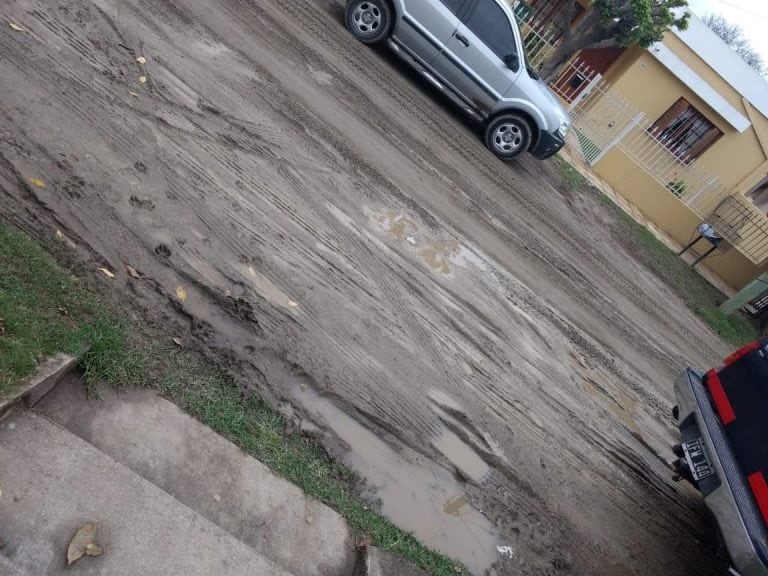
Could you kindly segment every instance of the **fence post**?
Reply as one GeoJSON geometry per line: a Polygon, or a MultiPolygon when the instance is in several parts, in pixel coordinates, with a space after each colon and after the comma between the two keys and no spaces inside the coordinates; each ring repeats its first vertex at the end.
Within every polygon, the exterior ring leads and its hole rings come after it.
{"type": "Polygon", "coordinates": [[[644,113],[640,112],[607,144],[595,158],[590,161],[589,165],[594,166],[617,144],[628,134],[630,130],[639,124],[644,119],[644,113]]]}

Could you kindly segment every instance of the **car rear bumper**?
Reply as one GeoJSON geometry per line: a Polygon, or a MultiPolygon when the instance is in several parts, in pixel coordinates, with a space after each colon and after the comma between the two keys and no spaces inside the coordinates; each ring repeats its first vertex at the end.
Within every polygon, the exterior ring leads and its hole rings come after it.
{"type": "Polygon", "coordinates": [[[536,159],[545,159],[550,157],[557,153],[564,145],[565,143],[564,139],[557,134],[541,131],[537,144],[529,151],[536,159]]]}
{"type": "Polygon", "coordinates": [[[720,421],[712,406],[701,375],[690,369],[686,369],[675,382],[675,392],[679,408],[680,431],[684,441],[692,440],[699,437],[703,439],[711,465],[716,475],[702,481],[699,486],[708,507],[715,519],[733,564],[742,576],[768,576],[768,534],[746,479],[742,473],[720,421]]]}

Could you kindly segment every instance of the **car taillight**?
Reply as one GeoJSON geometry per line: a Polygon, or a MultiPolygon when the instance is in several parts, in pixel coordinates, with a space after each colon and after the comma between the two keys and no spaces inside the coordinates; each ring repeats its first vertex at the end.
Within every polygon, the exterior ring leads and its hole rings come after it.
{"type": "Polygon", "coordinates": [[[726,367],[731,365],[751,353],[760,348],[760,341],[756,341],[742,347],[729,356],[724,360],[724,364],[726,367]]]}

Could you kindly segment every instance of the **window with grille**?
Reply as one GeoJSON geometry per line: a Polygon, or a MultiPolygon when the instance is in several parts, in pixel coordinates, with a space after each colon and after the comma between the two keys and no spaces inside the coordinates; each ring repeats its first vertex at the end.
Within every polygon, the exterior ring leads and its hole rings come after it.
{"type": "Polygon", "coordinates": [[[650,129],[651,134],[672,153],[683,162],[689,163],[697,158],[716,141],[722,136],[722,132],[684,98],[680,98],[677,102],[664,113],[653,125],[650,129]]]}

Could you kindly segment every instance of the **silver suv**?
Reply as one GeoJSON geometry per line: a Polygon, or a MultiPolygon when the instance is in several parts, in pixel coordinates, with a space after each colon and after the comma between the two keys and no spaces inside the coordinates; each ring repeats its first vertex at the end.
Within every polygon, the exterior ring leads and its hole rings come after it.
{"type": "Polygon", "coordinates": [[[345,13],[346,26],[358,40],[367,44],[386,43],[391,49],[472,116],[483,122],[485,143],[494,154],[504,160],[512,160],[527,150],[540,160],[552,156],[564,145],[564,139],[569,126],[569,118],[556,98],[527,62],[520,31],[511,8],[502,0],[349,0],[345,13]]]}

